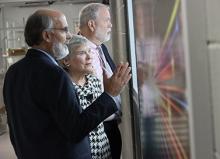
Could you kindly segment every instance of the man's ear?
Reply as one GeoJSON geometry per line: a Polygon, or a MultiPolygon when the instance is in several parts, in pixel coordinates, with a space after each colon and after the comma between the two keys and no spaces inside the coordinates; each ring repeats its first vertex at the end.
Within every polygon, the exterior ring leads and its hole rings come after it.
{"type": "Polygon", "coordinates": [[[91,31],[94,32],[95,30],[96,24],[95,26],[95,21],[93,20],[89,20],[88,22],[88,26],[91,31]]]}
{"type": "Polygon", "coordinates": [[[42,37],[44,41],[49,42],[51,42],[52,39],[51,32],[45,31],[42,32],[42,37]]]}

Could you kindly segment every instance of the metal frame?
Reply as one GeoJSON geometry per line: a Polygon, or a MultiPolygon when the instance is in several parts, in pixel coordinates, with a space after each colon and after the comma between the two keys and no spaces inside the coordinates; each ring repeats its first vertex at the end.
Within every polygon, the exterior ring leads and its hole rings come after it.
{"type": "Polygon", "coordinates": [[[125,0],[125,6],[127,22],[126,24],[127,28],[128,39],[127,43],[128,55],[132,69],[132,78],[130,86],[131,111],[133,119],[132,123],[133,137],[133,156],[131,156],[135,159],[141,159],[142,157],[141,145],[140,136],[140,129],[139,110],[139,100],[138,91],[137,72],[136,54],[135,37],[134,26],[133,7],[133,1],[131,0],[125,0]]]}

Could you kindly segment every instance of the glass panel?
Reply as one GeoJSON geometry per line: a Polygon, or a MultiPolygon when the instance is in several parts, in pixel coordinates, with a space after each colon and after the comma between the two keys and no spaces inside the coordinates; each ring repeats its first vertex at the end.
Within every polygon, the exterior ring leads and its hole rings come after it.
{"type": "Polygon", "coordinates": [[[137,61],[139,103],[140,105],[141,137],[141,142],[143,158],[158,159],[190,159],[188,112],[188,105],[186,97],[185,62],[181,20],[181,0],[135,0],[134,3],[136,41],[137,61]]]}

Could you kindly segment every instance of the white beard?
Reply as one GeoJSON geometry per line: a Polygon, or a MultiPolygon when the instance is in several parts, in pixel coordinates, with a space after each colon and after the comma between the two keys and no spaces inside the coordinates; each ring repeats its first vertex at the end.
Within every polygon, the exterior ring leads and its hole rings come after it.
{"type": "Polygon", "coordinates": [[[111,33],[107,33],[104,35],[99,29],[98,27],[95,33],[96,38],[99,39],[100,42],[103,43],[109,41],[111,37],[111,33]]]}
{"type": "Polygon", "coordinates": [[[68,47],[64,44],[58,43],[54,43],[53,46],[52,51],[53,49],[54,57],[56,60],[59,60],[67,56],[69,53],[68,47]]]}
{"type": "Polygon", "coordinates": [[[104,42],[106,42],[110,40],[111,36],[111,34],[110,34],[106,35],[106,36],[104,40],[104,42]]]}

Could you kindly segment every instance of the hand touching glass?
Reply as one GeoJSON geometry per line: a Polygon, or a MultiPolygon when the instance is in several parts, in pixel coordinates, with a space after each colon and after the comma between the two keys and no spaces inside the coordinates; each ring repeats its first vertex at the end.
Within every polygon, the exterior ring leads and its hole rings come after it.
{"type": "Polygon", "coordinates": [[[104,69],[103,75],[104,87],[105,92],[113,96],[116,96],[120,94],[120,93],[131,78],[131,72],[130,74],[131,68],[127,62],[126,61],[125,65],[124,63],[120,63],[117,67],[115,71],[111,77],[109,78],[108,79],[107,74],[104,69]]]}

